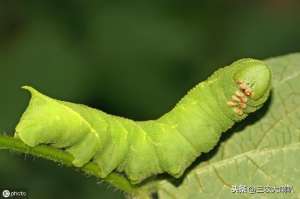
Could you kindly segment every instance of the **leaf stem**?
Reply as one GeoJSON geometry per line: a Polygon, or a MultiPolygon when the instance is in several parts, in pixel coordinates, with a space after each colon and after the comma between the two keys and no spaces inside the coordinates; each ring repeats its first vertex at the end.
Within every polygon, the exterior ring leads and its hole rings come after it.
{"type": "MultiPolygon", "coordinates": [[[[6,149],[21,153],[28,154],[56,162],[57,162],[69,167],[73,167],[72,163],[73,159],[72,155],[65,151],[57,149],[53,147],[45,145],[35,146],[37,147],[31,147],[24,144],[21,140],[8,136],[0,135],[0,149],[6,149]]],[[[101,178],[99,174],[101,172],[98,166],[94,163],[91,162],[78,169],[87,174],[95,176],[109,183],[115,187],[127,193],[132,193],[135,191],[136,187],[127,180],[125,176],[116,173],[112,173],[105,178],[101,178]]]]}

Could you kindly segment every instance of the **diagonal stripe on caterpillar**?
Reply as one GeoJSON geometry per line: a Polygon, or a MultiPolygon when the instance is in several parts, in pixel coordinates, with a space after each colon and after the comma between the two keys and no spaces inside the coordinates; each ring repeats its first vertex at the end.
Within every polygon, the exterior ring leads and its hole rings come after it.
{"type": "Polygon", "coordinates": [[[259,109],[268,98],[271,87],[271,73],[268,67],[261,61],[249,58],[239,60],[217,71],[205,81],[200,83],[188,92],[173,109],[156,120],[142,121],[136,121],[108,114],[84,105],[57,100],[46,96],[29,86],[22,87],[31,92],[32,97],[16,128],[15,136],[28,145],[33,146],[41,144],[49,144],[55,147],[64,149],[74,156],[73,166],[80,167],[90,161],[94,161],[101,170],[101,176],[105,177],[113,171],[124,172],[133,183],[138,183],[148,177],[161,173],[166,172],[175,177],[180,177],[187,167],[202,153],[210,151],[217,143],[222,133],[231,128],[234,123],[243,119],[250,113],[259,109]]]}

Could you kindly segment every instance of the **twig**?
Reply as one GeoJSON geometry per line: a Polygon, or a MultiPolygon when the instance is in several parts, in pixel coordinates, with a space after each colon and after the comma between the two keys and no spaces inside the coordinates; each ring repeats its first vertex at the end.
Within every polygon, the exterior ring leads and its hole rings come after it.
{"type": "MultiPolygon", "coordinates": [[[[73,167],[72,162],[74,157],[66,151],[60,150],[50,146],[44,145],[33,147],[28,146],[18,139],[8,136],[0,135],[0,149],[6,149],[11,150],[16,152],[20,152],[25,154],[29,154],[33,156],[39,157],[60,163],[64,165],[69,167],[73,167]]],[[[99,174],[101,172],[98,166],[94,163],[91,162],[78,169],[89,175],[95,176],[109,183],[115,187],[127,193],[132,193],[135,191],[136,187],[129,182],[126,177],[116,173],[112,173],[105,178],[101,178],[99,174]]]]}

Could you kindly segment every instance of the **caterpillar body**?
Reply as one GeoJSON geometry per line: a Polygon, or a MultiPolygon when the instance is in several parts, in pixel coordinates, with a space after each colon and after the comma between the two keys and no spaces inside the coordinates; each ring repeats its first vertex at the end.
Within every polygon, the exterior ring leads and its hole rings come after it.
{"type": "Polygon", "coordinates": [[[268,98],[271,87],[271,73],[269,69],[262,61],[246,58],[237,61],[217,71],[205,81],[200,83],[185,95],[173,109],[156,120],[142,121],[136,121],[112,115],[83,105],[57,100],[46,96],[28,86],[22,87],[31,92],[32,97],[16,128],[15,137],[19,138],[26,144],[32,147],[41,144],[49,144],[54,147],[61,148],[72,154],[74,158],[73,165],[79,168],[90,161],[96,162],[101,171],[100,176],[105,177],[113,171],[124,172],[133,183],[138,183],[150,176],[166,172],[175,177],[180,177],[187,167],[202,153],[210,151],[217,143],[222,133],[231,128],[234,123],[243,119],[250,113],[259,109],[268,98]]]}

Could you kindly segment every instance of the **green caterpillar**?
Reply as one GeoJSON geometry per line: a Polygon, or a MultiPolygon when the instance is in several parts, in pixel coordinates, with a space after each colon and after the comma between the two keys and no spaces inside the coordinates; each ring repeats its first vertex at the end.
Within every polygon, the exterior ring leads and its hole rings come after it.
{"type": "Polygon", "coordinates": [[[63,148],[74,156],[73,166],[80,167],[90,161],[95,162],[101,170],[101,176],[105,177],[113,171],[124,172],[133,183],[138,183],[146,178],[157,174],[166,172],[175,177],[180,177],[187,167],[202,153],[210,151],[217,143],[222,133],[231,128],[234,123],[243,119],[250,113],[259,109],[268,98],[271,87],[271,73],[268,67],[261,61],[249,58],[239,60],[226,67],[219,69],[205,81],[200,83],[190,91],[172,110],[156,120],[142,121],[136,121],[108,114],[84,105],[71,103],[50,98],[27,86],[22,87],[31,92],[32,98],[17,127],[15,136],[31,147],[41,144],[49,144],[54,147],[63,148]]]}

